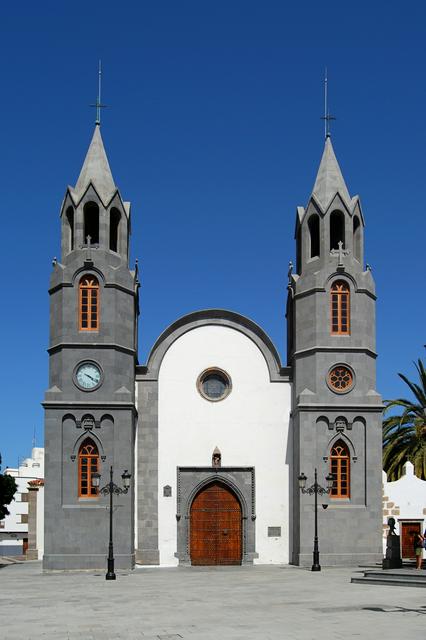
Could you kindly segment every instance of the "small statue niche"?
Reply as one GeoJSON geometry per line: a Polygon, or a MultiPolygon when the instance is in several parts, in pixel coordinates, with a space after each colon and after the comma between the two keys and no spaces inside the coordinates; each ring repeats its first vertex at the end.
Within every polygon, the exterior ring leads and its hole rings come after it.
{"type": "Polygon", "coordinates": [[[215,448],[212,455],[212,467],[216,468],[220,468],[221,466],[221,453],[217,446],[215,448]]]}

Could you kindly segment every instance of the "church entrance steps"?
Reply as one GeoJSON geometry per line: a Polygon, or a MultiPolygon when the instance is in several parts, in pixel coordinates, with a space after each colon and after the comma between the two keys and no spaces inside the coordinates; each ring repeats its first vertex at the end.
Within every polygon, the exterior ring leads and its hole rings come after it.
{"type": "Polygon", "coordinates": [[[397,569],[393,570],[363,570],[364,575],[352,576],[351,583],[358,584],[374,584],[378,585],[399,586],[419,587],[426,588],[426,570],[419,571],[415,569],[397,569]]]}

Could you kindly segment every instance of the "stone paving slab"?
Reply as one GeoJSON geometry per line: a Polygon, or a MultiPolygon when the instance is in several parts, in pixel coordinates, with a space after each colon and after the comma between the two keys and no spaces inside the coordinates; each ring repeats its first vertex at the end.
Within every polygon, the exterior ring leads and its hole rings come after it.
{"type": "Polygon", "coordinates": [[[105,581],[104,574],[87,572],[42,574],[39,561],[3,567],[0,571],[0,640],[241,640],[339,640],[351,638],[398,640],[411,634],[421,638],[426,636],[426,604],[423,589],[350,584],[354,569],[329,568],[315,574],[305,569],[286,566],[154,568],[137,568],[134,572],[118,573],[116,581],[105,581]]]}

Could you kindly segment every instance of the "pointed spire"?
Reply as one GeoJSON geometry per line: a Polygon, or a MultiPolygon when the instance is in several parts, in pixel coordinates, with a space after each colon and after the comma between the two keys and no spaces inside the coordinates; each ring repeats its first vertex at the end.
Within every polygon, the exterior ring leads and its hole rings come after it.
{"type": "Polygon", "coordinates": [[[99,124],[96,124],[93,136],[87,153],[76,185],[73,191],[78,201],[88,186],[91,181],[105,205],[107,204],[117,189],[115,185],[101,136],[99,124]]]}
{"type": "Polygon", "coordinates": [[[337,192],[350,207],[351,203],[351,199],[338,163],[332,145],[330,136],[326,136],[325,146],[312,194],[319,203],[324,211],[325,211],[333,198],[337,192]]]}

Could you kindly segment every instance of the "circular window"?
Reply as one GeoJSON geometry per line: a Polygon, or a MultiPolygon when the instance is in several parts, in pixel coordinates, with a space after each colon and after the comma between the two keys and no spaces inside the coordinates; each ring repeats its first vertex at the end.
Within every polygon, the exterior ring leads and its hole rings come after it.
{"type": "Polygon", "coordinates": [[[213,401],[219,401],[225,398],[230,392],[232,387],[229,375],[223,370],[216,368],[209,368],[200,374],[197,381],[197,388],[201,395],[208,400],[213,401]]]}
{"type": "Polygon", "coordinates": [[[335,392],[340,393],[344,393],[349,391],[353,387],[354,381],[354,375],[351,369],[344,365],[336,365],[329,371],[327,381],[330,388],[335,392]]]}

